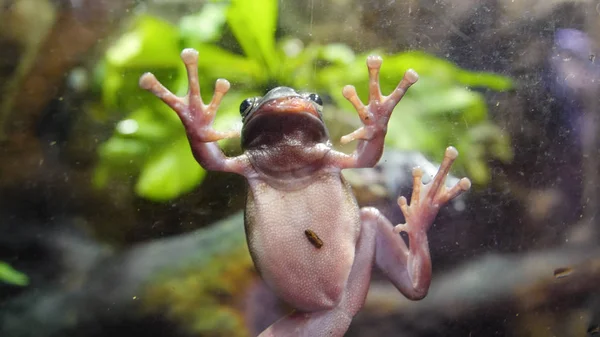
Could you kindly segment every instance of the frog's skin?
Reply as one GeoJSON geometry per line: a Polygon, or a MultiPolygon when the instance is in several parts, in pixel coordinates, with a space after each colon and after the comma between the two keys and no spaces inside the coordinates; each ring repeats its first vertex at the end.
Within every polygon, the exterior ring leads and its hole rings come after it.
{"type": "Polygon", "coordinates": [[[397,199],[407,223],[394,226],[375,208],[359,208],[350,188],[341,175],[342,169],[373,167],[381,157],[390,114],[410,86],[417,81],[418,75],[412,70],[407,71],[395,90],[388,96],[381,96],[378,75],[383,60],[375,55],[367,59],[369,75],[369,105],[363,106],[353,86],[346,86],[342,93],[356,108],[364,126],[342,138],[343,144],[358,139],[357,149],[350,155],[333,150],[321,115],[322,103],[316,95],[295,92],[292,88],[280,87],[271,90],[265,96],[246,100],[239,106],[243,119],[241,134],[243,153],[236,157],[226,157],[215,141],[240,136],[240,131],[219,132],[211,127],[220,102],[231,86],[224,78],[216,81],[214,96],[208,106],[201,101],[197,70],[198,52],[187,48],[180,54],[188,72],[189,92],[185,97],[177,97],[169,91],[149,72],[140,77],[140,86],[156,95],[177,113],[184,124],[194,157],[205,169],[236,173],[245,177],[249,184],[245,217],[245,224],[249,249],[257,270],[278,296],[297,310],[268,327],[260,336],[343,336],[353,317],[363,305],[369,285],[372,265],[379,267],[396,287],[409,299],[417,300],[426,296],[431,280],[431,263],[426,232],[431,226],[441,206],[470,187],[470,180],[462,178],[454,187],[447,189],[444,183],[451,165],[459,153],[452,147],[447,148],[440,169],[430,184],[422,185],[422,171],[418,168],[413,170],[414,184],[410,206],[404,196],[397,199]],[[400,234],[406,231],[410,243],[408,248],[400,234]]]}

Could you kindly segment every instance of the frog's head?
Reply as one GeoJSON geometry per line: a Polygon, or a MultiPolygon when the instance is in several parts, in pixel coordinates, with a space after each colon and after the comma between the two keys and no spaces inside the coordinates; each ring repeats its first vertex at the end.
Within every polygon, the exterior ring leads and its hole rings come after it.
{"type": "Polygon", "coordinates": [[[265,96],[249,98],[243,101],[240,106],[240,111],[243,121],[243,125],[241,139],[243,148],[280,144],[281,142],[294,143],[301,145],[327,141],[329,136],[322,117],[323,102],[317,94],[300,92],[288,87],[278,87],[269,91],[265,96]]]}

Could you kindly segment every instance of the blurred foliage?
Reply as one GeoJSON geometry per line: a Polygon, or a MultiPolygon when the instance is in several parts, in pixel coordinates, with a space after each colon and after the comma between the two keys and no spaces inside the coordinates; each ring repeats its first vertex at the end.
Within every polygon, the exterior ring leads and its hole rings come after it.
{"type": "Polygon", "coordinates": [[[225,256],[214,257],[209,264],[202,267],[190,266],[188,273],[171,275],[163,282],[156,282],[145,290],[143,297],[144,307],[150,312],[166,312],[166,316],[190,330],[194,335],[198,334],[204,336],[216,335],[217,330],[219,336],[237,336],[242,337],[248,335],[247,326],[240,308],[244,304],[240,302],[252,282],[249,282],[254,276],[251,259],[244,244],[240,243],[238,247],[225,256]]]}
{"type": "MultiPolygon", "coordinates": [[[[205,173],[193,158],[182,126],[175,113],[158,99],[138,88],[138,79],[143,72],[151,71],[176,94],[185,95],[187,91],[187,78],[178,54],[182,49],[191,47],[199,50],[200,83],[204,100],[209,101],[216,78],[228,78],[234,87],[225,98],[215,121],[216,129],[226,130],[240,121],[238,107],[244,98],[261,95],[268,89],[278,85],[319,92],[323,97],[331,97],[336,106],[355,114],[354,108],[341,96],[344,84],[355,84],[360,96],[366,101],[368,90],[368,74],[365,64],[366,56],[380,51],[358,54],[343,44],[306,45],[294,38],[275,39],[278,9],[276,0],[245,1],[235,0],[226,3],[218,2],[207,3],[200,12],[184,17],[175,25],[151,16],[139,16],[128,31],[109,49],[97,73],[97,84],[102,91],[103,111],[130,112],[128,116],[117,124],[115,134],[99,148],[100,160],[95,177],[95,185],[102,186],[115,176],[137,176],[136,193],[142,197],[157,201],[167,201],[191,190],[200,183],[205,173]],[[229,32],[239,44],[230,49],[223,48],[229,32]]],[[[469,175],[476,184],[485,184],[489,179],[489,168],[486,162],[490,157],[508,162],[512,157],[509,139],[503,131],[489,121],[486,103],[482,94],[469,88],[475,87],[503,91],[513,87],[509,79],[494,74],[466,71],[449,62],[420,52],[414,51],[384,56],[381,78],[382,92],[389,93],[395,87],[406,69],[413,68],[420,74],[420,81],[411,88],[391,118],[387,144],[402,149],[418,150],[440,160],[446,146],[453,144],[462,154],[454,167],[469,175]]]]}
{"type": "MultiPolygon", "coordinates": [[[[249,335],[243,311],[248,299],[247,294],[256,283],[251,281],[258,279],[245,243],[246,239],[243,230],[243,214],[240,212],[233,216],[225,219],[214,225],[182,240],[193,240],[194,252],[187,255],[176,263],[170,264],[157,273],[157,277],[150,280],[137,298],[146,312],[152,314],[164,314],[171,320],[178,323],[193,336],[220,336],[243,337],[249,335]]],[[[182,241],[178,247],[186,247],[186,243],[182,241]]]]}
{"type": "Polygon", "coordinates": [[[0,282],[6,283],[19,286],[27,286],[29,283],[29,278],[24,274],[18,271],[13,268],[8,264],[4,262],[0,261],[0,282]]]}

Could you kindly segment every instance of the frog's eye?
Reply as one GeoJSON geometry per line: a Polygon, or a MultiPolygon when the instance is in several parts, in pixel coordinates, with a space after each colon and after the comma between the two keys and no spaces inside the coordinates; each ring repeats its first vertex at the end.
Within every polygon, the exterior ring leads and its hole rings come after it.
{"type": "Polygon", "coordinates": [[[321,106],[323,105],[323,102],[320,96],[314,93],[311,93],[308,97],[310,100],[316,103],[321,106]]]}
{"type": "Polygon", "coordinates": [[[254,104],[255,100],[255,98],[248,98],[241,102],[239,110],[242,117],[244,117],[247,115],[252,108],[254,104]]]}

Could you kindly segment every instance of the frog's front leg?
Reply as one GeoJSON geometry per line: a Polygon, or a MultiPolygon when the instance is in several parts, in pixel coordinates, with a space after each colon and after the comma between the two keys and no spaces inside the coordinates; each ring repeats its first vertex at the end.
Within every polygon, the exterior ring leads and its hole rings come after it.
{"type": "Polygon", "coordinates": [[[246,176],[251,173],[251,166],[245,155],[231,158],[224,155],[216,141],[223,139],[238,137],[240,133],[238,129],[226,132],[216,131],[212,126],[217,111],[223,97],[230,88],[230,83],[224,79],[217,79],[215,86],[215,91],[211,101],[207,106],[203,103],[200,93],[198,74],[198,52],[193,49],[184,49],[180,55],[186,67],[188,78],[188,94],[182,98],[173,94],[159,82],[153,74],[147,73],[141,76],[139,83],[140,87],[153,93],[176,112],[184,126],[195,158],[205,169],[210,170],[231,172],[246,176]]]}
{"type": "Polygon", "coordinates": [[[382,60],[380,56],[369,56],[366,61],[369,74],[369,103],[365,106],[358,96],[355,88],[350,85],[345,86],[343,90],[344,97],[349,100],[357,111],[364,126],[341,138],[341,144],[349,143],[354,140],[359,140],[356,150],[350,156],[333,150],[330,156],[332,165],[341,168],[352,168],[373,167],[378,161],[383,153],[384,141],[387,130],[387,126],[392,112],[407,91],[418,79],[418,74],[412,69],[407,70],[402,79],[393,92],[387,96],[383,96],[380,89],[379,76],[382,60]]]}

